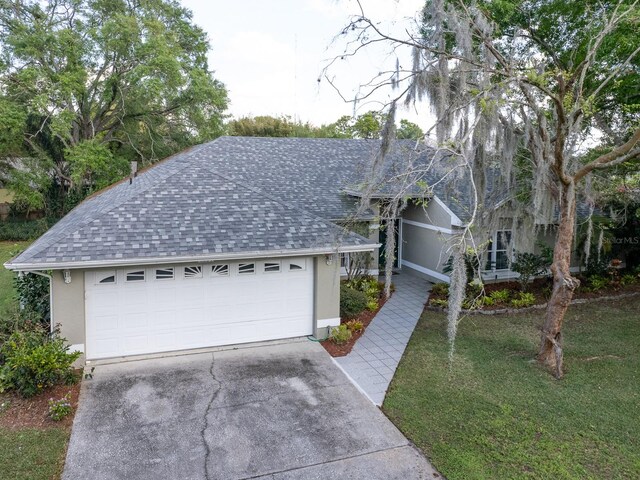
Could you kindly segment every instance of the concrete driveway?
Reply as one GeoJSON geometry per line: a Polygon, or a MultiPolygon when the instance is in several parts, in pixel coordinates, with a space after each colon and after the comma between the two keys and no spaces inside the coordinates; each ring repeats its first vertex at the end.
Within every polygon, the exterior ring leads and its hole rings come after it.
{"type": "Polygon", "coordinates": [[[307,341],[98,366],[93,379],[83,382],[80,405],[76,415],[63,476],[64,480],[89,479],[207,479],[390,479],[424,479],[437,477],[426,460],[379,410],[353,386],[320,345],[307,341]]]}

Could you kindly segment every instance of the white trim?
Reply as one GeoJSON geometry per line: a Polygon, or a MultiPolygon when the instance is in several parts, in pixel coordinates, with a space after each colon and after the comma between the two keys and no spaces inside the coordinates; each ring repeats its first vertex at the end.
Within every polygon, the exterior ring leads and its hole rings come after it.
{"type": "Polygon", "coordinates": [[[208,254],[196,256],[174,257],[169,256],[113,260],[76,261],[72,262],[24,263],[17,263],[5,262],[4,267],[10,270],[30,271],[47,269],[80,268],[85,269],[107,267],[123,267],[135,265],[149,265],[172,264],[232,260],[304,256],[350,252],[362,252],[373,251],[382,245],[378,243],[373,243],[357,246],[326,248],[266,251],[260,251],[219,254],[208,254]]]}
{"type": "Polygon", "coordinates": [[[335,327],[339,326],[341,320],[338,316],[337,318],[334,318],[317,320],[317,327],[315,328],[320,328],[335,327]]]}
{"type": "Polygon", "coordinates": [[[413,263],[405,260],[402,265],[417,271],[434,278],[443,282],[449,283],[450,279],[448,276],[436,271],[427,268],[413,263]]]}
{"type": "Polygon", "coordinates": [[[434,194],[433,199],[438,205],[445,210],[445,211],[450,217],[452,226],[464,226],[463,222],[462,222],[456,214],[452,212],[446,204],[435,195],[434,194]]]}
{"type": "Polygon", "coordinates": [[[402,268],[402,258],[403,236],[403,220],[404,219],[400,218],[398,236],[397,243],[398,241],[398,256],[397,260],[398,268],[402,268]]]}
{"type": "Polygon", "coordinates": [[[68,347],[68,352],[76,352],[76,351],[80,352],[84,354],[85,352],[85,345],[83,344],[73,344],[68,347]]]}
{"type": "Polygon", "coordinates": [[[435,231],[447,234],[452,235],[454,234],[453,230],[448,228],[440,227],[430,224],[423,223],[411,220],[405,219],[403,217],[401,223],[404,223],[421,228],[435,231]]]}

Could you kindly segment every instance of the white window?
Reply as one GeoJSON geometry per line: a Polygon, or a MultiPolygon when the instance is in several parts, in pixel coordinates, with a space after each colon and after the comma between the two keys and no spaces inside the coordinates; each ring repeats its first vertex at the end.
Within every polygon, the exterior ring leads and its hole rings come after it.
{"type": "Polygon", "coordinates": [[[509,269],[512,251],[513,251],[512,238],[512,234],[511,230],[500,230],[495,232],[493,239],[490,241],[488,249],[486,270],[505,270],[509,269]]]}
{"type": "Polygon", "coordinates": [[[174,267],[166,267],[164,268],[159,268],[155,270],[155,278],[158,280],[174,279],[174,267]]]}
{"type": "Polygon", "coordinates": [[[99,284],[115,284],[116,282],[116,274],[115,270],[109,270],[111,271],[107,271],[101,272],[96,274],[96,283],[99,284]]]}
{"type": "Polygon", "coordinates": [[[303,261],[290,262],[289,266],[289,270],[292,271],[305,270],[306,266],[306,264],[304,260],[302,260],[303,261]]]}
{"type": "Polygon", "coordinates": [[[264,272],[279,272],[281,268],[280,263],[281,262],[265,262],[264,268],[264,272]]]}
{"type": "Polygon", "coordinates": [[[349,264],[349,254],[347,253],[340,253],[340,264],[341,268],[347,268],[349,264]]]}
{"type": "Polygon", "coordinates": [[[253,263],[240,263],[238,266],[238,273],[241,274],[251,274],[255,273],[255,264],[253,263]]]}
{"type": "Polygon", "coordinates": [[[145,271],[143,270],[136,270],[132,271],[127,271],[126,274],[125,278],[127,282],[133,282],[144,281],[145,279],[145,271]]]}
{"type": "Polygon", "coordinates": [[[184,278],[201,278],[202,276],[202,266],[188,266],[184,267],[184,278]]]}
{"type": "Polygon", "coordinates": [[[211,271],[213,276],[228,276],[229,274],[229,265],[227,264],[221,264],[219,265],[212,265],[212,269],[211,271]]]}

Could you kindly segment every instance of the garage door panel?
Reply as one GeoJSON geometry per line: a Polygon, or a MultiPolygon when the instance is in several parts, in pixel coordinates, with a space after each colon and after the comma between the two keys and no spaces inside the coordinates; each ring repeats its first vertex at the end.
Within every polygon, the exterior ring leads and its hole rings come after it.
{"type": "Polygon", "coordinates": [[[95,281],[105,276],[105,271],[86,272],[87,358],[92,359],[204,347],[291,337],[311,334],[313,321],[313,270],[311,260],[299,259],[293,261],[304,266],[305,270],[290,272],[287,261],[275,260],[269,263],[281,263],[280,272],[264,272],[264,262],[255,262],[255,272],[251,274],[238,274],[238,264],[251,262],[229,262],[228,276],[214,274],[210,265],[203,265],[201,278],[184,278],[183,267],[174,267],[174,278],[155,279],[156,267],[146,268],[146,281],[126,282],[123,270],[117,270],[117,281],[113,284],[100,284],[95,281]]]}

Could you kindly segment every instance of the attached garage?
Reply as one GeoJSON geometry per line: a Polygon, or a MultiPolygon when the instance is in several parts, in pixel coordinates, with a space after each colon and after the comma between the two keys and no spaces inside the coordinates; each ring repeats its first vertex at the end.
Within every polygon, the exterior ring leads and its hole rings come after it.
{"type": "Polygon", "coordinates": [[[313,311],[314,284],[313,259],[308,257],[274,259],[123,268],[91,270],[85,272],[86,359],[95,359],[164,352],[293,337],[314,334],[313,311]]]}

